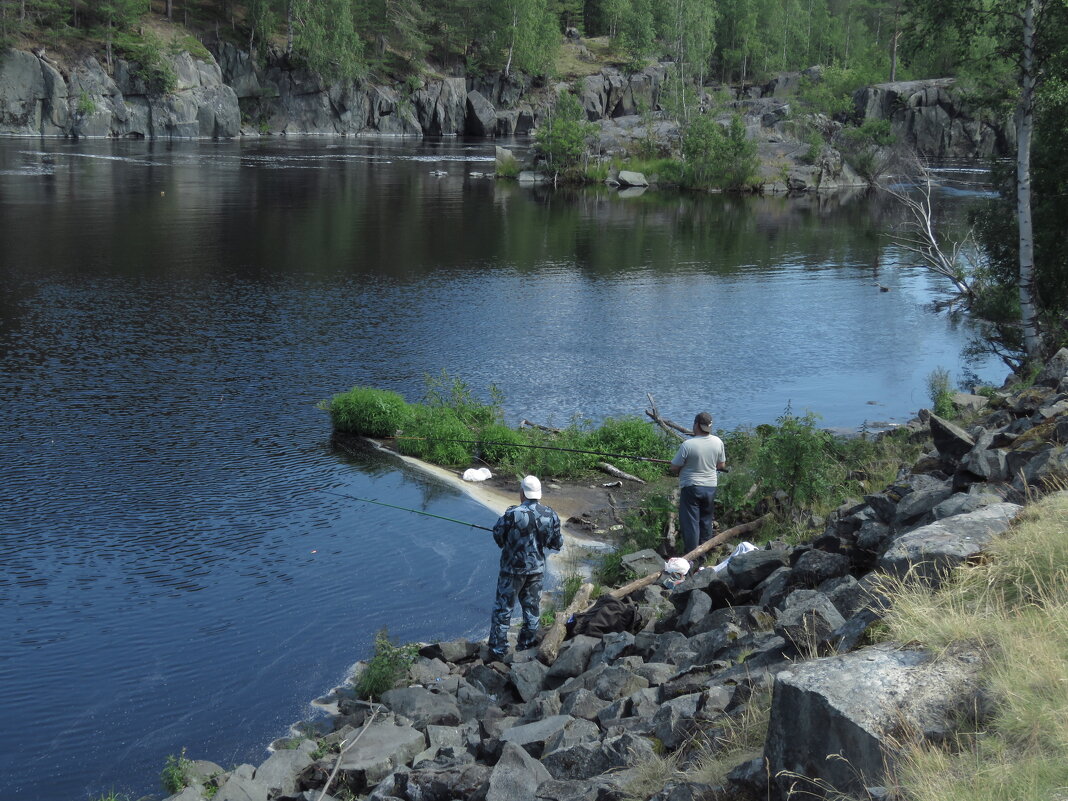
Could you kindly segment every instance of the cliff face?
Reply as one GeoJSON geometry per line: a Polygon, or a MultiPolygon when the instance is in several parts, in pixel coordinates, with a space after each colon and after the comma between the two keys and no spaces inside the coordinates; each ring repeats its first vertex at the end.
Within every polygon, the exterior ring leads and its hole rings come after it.
{"type": "MultiPolygon", "coordinates": [[[[92,56],[65,67],[38,53],[10,50],[0,53],[0,135],[135,138],[226,138],[264,134],[289,134],[506,137],[531,134],[543,115],[552,88],[535,88],[525,75],[430,78],[415,86],[390,86],[359,82],[330,83],[281,57],[263,66],[231,44],[219,43],[214,55],[201,60],[185,52],[164,56],[176,78],[174,91],[162,95],[145,83],[136,64],[117,59],[112,75],[92,56]]],[[[1011,153],[1011,125],[1000,125],[972,110],[949,78],[875,85],[858,91],[854,97],[857,118],[887,120],[898,140],[927,159],[986,158],[1011,153]]],[[[741,114],[751,137],[761,143],[766,185],[773,190],[830,189],[867,184],[844,164],[802,164],[796,160],[803,144],[794,136],[791,108],[802,76],[800,72],[779,76],[765,86],[733,92],[733,99],[714,109],[726,122],[732,114],[741,114]],[[771,167],[790,164],[790,179],[784,183],[771,167]]],[[[669,146],[682,134],[675,122],[641,115],[642,109],[658,109],[670,65],[658,64],[628,76],[609,66],[581,81],[578,96],[589,120],[600,123],[599,153],[624,154],[651,136],[669,146]]],[[[842,124],[824,120],[831,135],[842,124]]]]}
{"type": "Polygon", "coordinates": [[[892,131],[900,141],[910,145],[924,158],[986,158],[1009,155],[1014,144],[1014,131],[1011,121],[994,121],[978,113],[955,88],[955,81],[949,78],[879,84],[864,88],[855,93],[853,99],[857,114],[863,119],[885,120],[890,122],[892,131]]]}

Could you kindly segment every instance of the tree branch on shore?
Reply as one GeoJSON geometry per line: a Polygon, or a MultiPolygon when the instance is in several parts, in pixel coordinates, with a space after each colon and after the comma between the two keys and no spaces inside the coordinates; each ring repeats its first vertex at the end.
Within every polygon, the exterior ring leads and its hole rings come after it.
{"type": "Polygon", "coordinates": [[[645,410],[646,415],[648,416],[667,433],[676,439],[682,441],[687,437],[692,436],[692,431],[668,419],[661,417],[657,408],[655,400],[651,393],[647,393],[651,408],[645,410]]]}
{"type": "Polygon", "coordinates": [[[599,462],[597,466],[602,471],[617,478],[641,484],[647,483],[640,478],[627,473],[606,462],[599,462]]]}

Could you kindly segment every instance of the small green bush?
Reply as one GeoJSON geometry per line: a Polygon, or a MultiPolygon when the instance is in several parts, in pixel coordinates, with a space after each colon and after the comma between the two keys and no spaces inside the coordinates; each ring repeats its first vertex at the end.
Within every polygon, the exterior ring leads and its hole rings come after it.
{"type": "Polygon", "coordinates": [[[398,440],[398,447],[401,453],[436,464],[446,466],[458,466],[469,465],[473,458],[475,436],[451,408],[440,406],[413,406],[402,436],[398,440]]]}
{"type": "Polygon", "coordinates": [[[399,394],[389,391],[357,386],[347,392],[335,395],[325,406],[330,415],[333,426],[336,431],[372,437],[385,437],[392,436],[400,429],[404,427],[411,414],[409,406],[399,394]]]}
{"type": "Polygon", "coordinates": [[[163,788],[172,794],[177,793],[190,785],[190,773],[193,763],[186,756],[186,752],[183,747],[180,755],[176,756],[172,754],[168,756],[160,776],[163,788]]]}
{"type": "Polygon", "coordinates": [[[487,404],[476,397],[468,384],[461,379],[451,376],[443,369],[437,377],[428,374],[424,376],[425,390],[423,401],[429,407],[451,409],[464,424],[475,428],[497,422],[501,419],[501,407],[504,397],[495,385],[489,387],[490,400],[487,404]]]}
{"type": "Polygon", "coordinates": [[[375,635],[375,650],[365,669],[359,674],[354,687],[356,694],[362,699],[379,699],[383,693],[395,688],[403,678],[418,654],[418,646],[414,644],[399,646],[393,644],[389,638],[387,629],[383,629],[375,635]]]}
{"type": "Polygon", "coordinates": [[[794,415],[788,406],[771,431],[762,439],[756,459],[758,477],[767,491],[785,491],[791,510],[807,506],[826,496],[838,464],[831,456],[832,434],[816,428],[816,415],[810,411],[800,417],[794,415]]]}
{"type": "Polygon", "coordinates": [[[941,418],[952,418],[957,414],[953,403],[948,370],[937,368],[927,376],[927,384],[929,396],[933,406],[932,411],[941,418]]]}
{"type": "Polygon", "coordinates": [[[685,186],[695,189],[711,189],[740,190],[751,186],[758,172],[759,164],[756,142],[748,138],[744,124],[738,115],[734,116],[726,129],[709,115],[700,115],[690,122],[683,135],[682,150],[685,161],[685,186]]]}

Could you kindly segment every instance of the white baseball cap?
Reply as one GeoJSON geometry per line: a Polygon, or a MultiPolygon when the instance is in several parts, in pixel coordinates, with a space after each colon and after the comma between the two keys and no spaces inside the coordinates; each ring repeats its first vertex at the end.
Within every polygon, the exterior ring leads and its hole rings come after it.
{"type": "Polygon", "coordinates": [[[533,475],[528,475],[521,480],[521,489],[525,497],[532,500],[540,499],[542,495],[541,481],[533,475]]]}

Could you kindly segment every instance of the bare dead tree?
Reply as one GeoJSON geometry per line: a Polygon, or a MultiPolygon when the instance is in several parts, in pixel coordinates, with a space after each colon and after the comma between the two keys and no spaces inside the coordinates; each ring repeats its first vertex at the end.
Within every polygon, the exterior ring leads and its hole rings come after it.
{"type": "Polygon", "coordinates": [[[917,163],[916,192],[885,184],[879,187],[897,201],[907,214],[906,220],[892,230],[891,239],[901,248],[919,258],[923,267],[948,279],[967,303],[975,299],[976,255],[979,250],[973,231],[969,230],[963,237],[953,240],[943,234],[936,225],[932,195],[933,179],[925,166],[917,163]]]}

